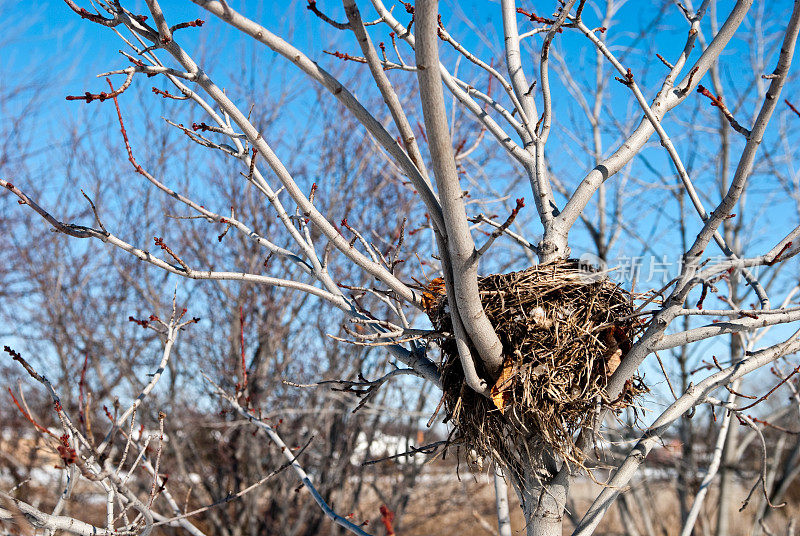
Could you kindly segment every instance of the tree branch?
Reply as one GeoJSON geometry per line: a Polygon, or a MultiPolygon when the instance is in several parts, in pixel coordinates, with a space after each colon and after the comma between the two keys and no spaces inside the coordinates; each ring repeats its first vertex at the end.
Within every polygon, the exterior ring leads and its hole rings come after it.
{"type": "MultiPolygon", "coordinates": [[[[435,176],[444,214],[448,249],[452,266],[453,288],[452,293],[454,309],[458,311],[469,339],[474,346],[483,365],[492,375],[502,364],[502,345],[485,313],[481,302],[477,281],[477,258],[474,243],[470,234],[463,199],[463,192],[459,183],[445,109],[439,68],[437,34],[438,0],[423,0],[415,6],[415,21],[416,55],[422,107],[435,176]]],[[[467,356],[461,355],[463,361],[467,356]]]]}

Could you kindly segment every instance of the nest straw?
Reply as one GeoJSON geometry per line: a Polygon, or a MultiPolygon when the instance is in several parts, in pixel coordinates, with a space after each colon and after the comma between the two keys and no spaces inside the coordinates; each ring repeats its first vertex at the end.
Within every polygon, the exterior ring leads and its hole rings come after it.
{"type": "MultiPolygon", "coordinates": [[[[640,326],[634,316],[633,296],[608,279],[604,274],[587,271],[574,260],[530,267],[523,271],[485,276],[478,281],[485,311],[503,345],[504,363],[498,378],[491,378],[488,384],[493,385],[491,399],[476,393],[466,385],[455,342],[447,338],[440,340],[443,356],[441,366],[446,416],[455,427],[454,441],[462,443],[482,457],[492,458],[514,468],[513,459],[519,455],[519,440],[523,441],[528,451],[554,450],[570,461],[581,464],[583,459],[574,442],[576,433],[581,427],[591,426],[599,408],[622,409],[630,405],[636,396],[648,391],[641,378],[635,377],[626,384],[622,394],[612,401],[606,394],[607,381],[631,346],[640,326]]],[[[432,284],[428,290],[429,304],[428,313],[436,329],[442,332],[453,332],[446,298],[440,285],[432,284]]],[[[489,379],[488,373],[479,370],[483,377],[489,379]]]]}

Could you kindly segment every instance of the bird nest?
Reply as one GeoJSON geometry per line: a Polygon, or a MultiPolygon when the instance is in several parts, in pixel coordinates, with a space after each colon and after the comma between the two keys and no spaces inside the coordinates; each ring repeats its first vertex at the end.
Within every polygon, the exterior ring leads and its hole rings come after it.
{"type": "MultiPolygon", "coordinates": [[[[569,461],[582,464],[583,456],[574,443],[577,430],[592,425],[601,409],[619,410],[631,406],[636,396],[648,390],[639,376],[627,381],[621,395],[611,398],[606,391],[607,382],[630,348],[641,326],[634,315],[633,296],[600,273],[589,271],[572,260],[532,267],[518,272],[490,275],[479,279],[480,296],[486,313],[503,345],[504,362],[501,370],[491,374],[479,368],[478,372],[491,387],[491,398],[478,393],[466,385],[459,355],[452,337],[441,339],[443,402],[447,418],[454,426],[453,442],[466,446],[475,459],[494,459],[513,469],[523,440],[528,452],[556,452],[569,461]]],[[[425,293],[428,314],[437,330],[443,333],[453,333],[450,312],[441,282],[433,281],[425,293]]]]}

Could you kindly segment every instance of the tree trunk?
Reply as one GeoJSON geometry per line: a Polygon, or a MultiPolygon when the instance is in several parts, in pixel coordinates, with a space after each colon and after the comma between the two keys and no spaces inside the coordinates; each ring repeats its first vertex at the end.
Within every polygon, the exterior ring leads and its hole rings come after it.
{"type": "Polygon", "coordinates": [[[496,506],[498,521],[498,536],[512,536],[512,532],[508,499],[508,490],[506,480],[500,468],[496,466],[494,474],[494,481],[496,506]]]}
{"type": "MultiPolygon", "coordinates": [[[[727,536],[730,532],[731,507],[735,490],[735,472],[739,461],[737,455],[740,429],[737,421],[732,419],[728,432],[722,456],[722,463],[720,469],[720,478],[718,502],[718,516],[715,536],[727,536]]],[[[741,336],[733,333],[730,340],[730,350],[731,362],[735,363],[743,358],[742,352],[743,348],[741,336]]],[[[729,282],[731,302],[740,306],[740,300],[738,290],[738,274],[735,272],[731,274],[729,282]]],[[[738,391],[741,381],[737,380],[731,386],[731,390],[734,394],[738,391]]],[[[733,243],[734,237],[731,230],[726,229],[728,243],[733,243]]],[[[730,401],[735,403],[735,397],[730,401]]]]}
{"type": "Polygon", "coordinates": [[[526,464],[522,475],[516,474],[508,469],[505,470],[520,500],[522,506],[527,536],[562,536],[563,519],[569,487],[569,471],[565,469],[559,470],[551,459],[547,470],[536,470],[537,463],[526,464]]]}
{"type": "Polygon", "coordinates": [[[720,490],[718,500],[718,518],[715,532],[716,536],[727,536],[730,532],[730,528],[731,506],[733,502],[735,489],[735,472],[738,461],[736,458],[736,452],[738,447],[739,427],[737,422],[732,421],[727,434],[720,473],[720,490]]]}
{"type": "MultiPolygon", "coordinates": [[[[730,532],[731,507],[734,501],[736,468],[740,462],[737,456],[739,441],[739,426],[736,420],[732,419],[728,430],[722,457],[722,463],[720,469],[720,478],[718,502],[718,516],[715,536],[727,536],[730,532]]],[[[736,392],[741,382],[736,380],[731,386],[732,391],[736,392]]]]}

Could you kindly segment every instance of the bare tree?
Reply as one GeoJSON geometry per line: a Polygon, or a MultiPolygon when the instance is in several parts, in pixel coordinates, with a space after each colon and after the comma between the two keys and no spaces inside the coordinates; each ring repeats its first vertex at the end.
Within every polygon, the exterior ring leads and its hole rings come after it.
{"type": "MultiPolygon", "coordinates": [[[[402,22],[381,0],[362,5],[350,0],[326,14],[313,0],[307,3],[319,24],[350,36],[351,52],[329,51],[336,68],[364,65],[381,108],[356,95],[344,71],[334,74],[291,43],[223,1],[194,0],[209,16],[276,53],[301,71],[328,101],[342,107],[368,142],[351,148],[340,131],[330,138],[346,160],[339,183],[323,183],[306,176],[291,151],[310,152],[314,146],[282,147],[279,128],[251,110],[259,96],[243,99],[218,85],[185,44],[205,21],[171,21],[156,0],[147,0],[147,17],[117,2],[99,2],[97,12],[65,0],[75,14],[122,37],[124,67],[107,73],[109,90],[67,97],[81,102],[113,101],[128,158],[136,173],[188,215],[170,224],[179,236],[199,222],[210,224],[187,243],[162,233],[153,253],[108,226],[91,200],[92,225],[63,223],[18,180],[0,179],[0,184],[59,232],[78,238],[93,238],[166,272],[188,279],[244,283],[251,287],[217,287],[228,314],[230,356],[236,354],[236,307],[250,293],[290,316],[266,329],[255,358],[264,361],[303,342],[305,300],[313,300],[321,330],[331,330],[325,311],[339,309],[346,324],[338,336],[361,348],[382,348],[405,367],[387,370],[377,379],[341,380],[339,386],[371,397],[384,384],[413,375],[442,390],[457,433],[474,408],[489,408],[493,423],[486,444],[461,437],[474,465],[489,457],[517,491],[528,535],[561,535],[566,514],[573,518],[575,535],[591,535],[672,425],[706,405],[723,413],[705,480],[696,491],[682,491],[684,532],[691,533],[710,482],[721,468],[719,531],[726,533],[730,465],[741,448],[735,421],[750,428],[761,448],[755,490],[770,507],[797,471],[796,455],[790,454],[781,478],[771,473],[763,427],[778,426],[746,412],[780,389],[795,389],[797,368],[789,358],[800,349],[795,275],[800,227],[784,218],[766,225],[765,235],[745,245],[737,218],[753,178],[768,174],[767,185],[796,193],[796,179],[764,167],[776,134],[774,114],[783,101],[800,25],[800,1],[779,24],[780,34],[759,44],[773,44],[753,67],[752,82],[730,86],[744,95],[738,108],[727,99],[720,69],[726,51],[740,52],[753,1],[741,0],[723,12],[714,1],[661,7],[680,16],[685,40],[641,62],[610,44],[621,3],[609,2],[602,9],[583,0],[556,2],[546,17],[508,0],[495,7],[501,33],[487,61],[466,17],[460,38],[441,18],[437,0],[406,4],[402,22]],[[581,231],[603,262],[621,234],[639,237],[652,255],[681,257],[678,275],[645,295],[640,304],[586,329],[599,346],[600,390],[579,401],[584,413],[559,435],[552,434],[504,394],[520,368],[539,375],[537,355],[516,355],[489,308],[492,292],[478,273],[504,266],[499,237],[520,248],[517,258],[538,257],[539,269],[569,274],[577,265],[569,259],[581,231]],[[189,182],[179,189],[140,156],[119,97],[144,77],[160,77],[169,87],[155,92],[202,116],[189,127],[169,119],[168,124],[193,142],[238,166],[227,202],[204,203],[204,188],[189,182]],[[595,462],[593,445],[614,415],[630,405],[638,368],[667,350],[677,352],[680,386],[671,402],[615,461],[610,477],[584,513],[567,512],[571,481],[595,462]],[[632,166],[647,162],[653,143],[662,146],[663,187],[640,194],[665,214],[678,205],[679,241],[648,239],[635,202],[625,202],[632,166]],[[704,126],[670,119],[693,105],[716,108],[715,141],[702,140],[716,158],[708,160],[691,145],[704,126]],[[501,170],[515,169],[533,202],[535,226],[514,222],[526,203],[503,204],[522,184],[488,176],[498,158],[501,170]],[[728,360],[707,359],[704,377],[689,374],[687,352],[730,336],[728,360]],[[580,156],[565,166],[554,143],[576,109],[586,116],[582,128],[568,132],[581,140],[580,156]],[[778,379],[745,402],[738,395],[745,378],[772,365],[778,379]],[[239,247],[221,260],[208,234],[237,234],[239,247]],[[584,50],[595,58],[589,91],[575,69],[584,50]],[[603,102],[612,90],[633,105],[626,118],[603,102]],[[508,206],[508,217],[473,212],[474,201],[508,206]],[[403,249],[422,216],[426,221],[414,255],[403,249]],[[729,287],[720,310],[704,306],[722,283],[729,287]],[[446,321],[430,328],[421,312],[445,311],[446,321]],[[414,276],[418,265],[433,266],[441,280],[414,276]],[[436,360],[435,343],[458,362],[436,360]],[[465,193],[461,175],[478,187],[465,193]],[[572,108],[559,100],[568,93],[576,102],[572,108]],[[410,198],[410,202],[386,203],[386,197],[410,198]],[[540,231],[538,239],[525,238],[532,226],[540,231]],[[775,69],[762,72],[768,56],[775,69]],[[614,326],[627,333],[614,340],[614,326]]],[[[148,533],[161,523],[202,535],[159,471],[166,418],[157,417],[158,434],[136,437],[133,419],[170,360],[177,337],[192,322],[174,300],[170,314],[135,321],[159,334],[164,347],[159,367],[130,406],[109,414],[110,429],[99,443],[64,410],[57,387],[10,346],[7,351],[54,398],[63,436],[41,426],[21,402],[20,409],[57,449],[69,482],[51,514],[3,491],[3,497],[45,531],[66,530],[77,534],[148,533]],[[72,481],[80,475],[107,491],[107,518],[96,526],[62,513],[72,481]],[[121,471],[129,455],[149,474],[151,485],[129,482],[121,471]],[[112,455],[110,448],[120,429],[125,439],[112,455]],[[144,455],[149,444],[158,445],[155,456],[144,455]]],[[[334,510],[303,466],[302,453],[289,449],[259,396],[267,387],[245,381],[249,367],[244,362],[236,385],[204,377],[232,412],[268,436],[325,515],[354,534],[366,534],[365,527],[334,510]]],[[[514,330],[548,330],[556,323],[555,313],[533,308],[506,320],[514,330]]],[[[563,280],[564,292],[592,286],[571,276],[563,280]]],[[[331,372],[347,376],[349,364],[335,368],[332,354],[322,352],[331,372]]],[[[629,517],[636,495],[624,496],[619,510],[629,517]]],[[[592,271],[594,282],[609,283],[605,273],[592,271]]],[[[683,441],[690,444],[693,431],[682,426],[683,441]]],[[[386,511],[381,517],[388,531],[394,520],[386,511]]],[[[507,510],[498,499],[502,532],[507,510]]],[[[621,436],[629,439],[636,429],[630,424],[621,436]]],[[[355,364],[365,354],[353,350],[355,364]]],[[[636,52],[637,39],[624,50],[636,52]]],[[[548,393],[554,405],[565,401],[548,393]]]]}
{"type": "MultiPolygon", "coordinates": [[[[327,502],[359,505],[359,497],[376,493],[362,478],[365,473],[376,479],[374,485],[396,514],[395,526],[402,527],[402,512],[422,467],[419,463],[360,466],[356,461],[385,455],[357,450],[371,437],[386,431],[416,441],[420,409],[431,390],[404,395],[393,389],[370,392],[369,382],[358,377],[378,377],[394,369],[384,356],[371,347],[343,350],[344,343],[329,338],[328,333],[348,337],[314,300],[274,288],[258,293],[251,286],[221,284],[181,288],[204,313],[197,330],[187,333],[189,352],[172,351],[160,388],[149,392],[150,403],[137,408],[137,423],[159,422],[154,407],[164,413],[165,442],[161,464],[175,494],[185,498],[185,507],[195,511],[193,517],[216,532],[230,534],[276,532],[288,534],[328,532],[323,511],[304,507],[306,495],[296,493],[296,480],[272,473],[283,464],[280,450],[262,449],[263,438],[250,432],[247,422],[206,396],[193,371],[202,370],[254,406],[270,409],[263,416],[276,423],[285,420],[281,435],[289,445],[303,445],[304,467],[315,476],[315,488],[327,502]],[[351,387],[331,392],[327,386],[301,389],[283,383],[286,378],[305,383],[344,378],[354,380],[351,387]],[[361,396],[367,405],[353,415],[361,396]]],[[[80,430],[89,440],[99,441],[97,424],[106,420],[103,410],[115,397],[136,399],[142,386],[140,379],[152,372],[151,356],[158,351],[158,339],[135,325],[172,306],[163,302],[163,277],[126,255],[107,258],[79,248],[81,243],[43,229],[43,236],[29,234],[30,222],[4,221],[5,235],[19,237],[4,250],[17,262],[8,266],[10,276],[26,285],[4,299],[0,316],[23,345],[13,344],[26,354],[43,356],[48,379],[69,389],[61,391],[64,410],[79,414],[80,430]],[[30,240],[39,241],[43,247],[30,248],[30,240]]],[[[184,218],[157,197],[144,208],[133,200],[149,192],[105,183],[104,166],[126,169],[125,158],[107,163],[98,158],[90,137],[77,133],[62,161],[51,163],[54,174],[81,166],[89,198],[101,208],[132,195],[125,211],[114,215],[100,209],[105,226],[133,220],[147,228],[161,211],[169,215],[165,221],[184,218]]],[[[357,135],[348,120],[336,112],[315,119],[330,124],[321,134],[338,140],[317,157],[328,176],[319,185],[333,192],[318,204],[332,214],[360,213],[361,195],[341,184],[373,162],[362,154],[375,150],[357,135]]],[[[163,238],[212,265],[234,258],[242,270],[265,264],[261,249],[245,235],[200,227],[163,238]],[[197,249],[196,245],[210,241],[220,245],[212,251],[197,249]]],[[[240,184],[239,178],[221,179],[214,168],[184,160],[179,164],[183,175],[206,178],[211,195],[262,231],[277,223],[260,211],[259,196],[240,184]]],[[[13,404],[4,411],[4,468],[17,483],[35,480],[43,460],[30,445],[30,434],[14,435],[6,424],[19,428],[24,417],[13,404]]],[[[386,202],[364,214],[373,230],[396,224],[392,217],[410,194],[394,174],[379,173],[367,188],[386,202]]],[[[145,145],[158,163],[158,155],[174,153],[175,137],[147,136],[145,145]]],[[[22,391],[41,425],[51,426],[47,402],[22,391]]],[[[362,276],[334,259],[328,268],[353,283],[362,276]]],[[[354,509],[354,519],[377,522],[375,509],[354,509]]],[[[290,273],[282,258],[269,258],[269,268],[280,273],[290,273]]],[[[72,218],[95,217],[85,198],[72,218]]],[[[407,247],[418,247],[420,233],[406,238],[407,247]]],[[[39,488],[23,487],[24,496],[32,498],[39,488]]],[[[108,140],[108,152],[113,154],[119,140],[108,140]]],[[[18,376],[14,367],[9,367],[9,378],[18,376]]],[[[250,116],[265,112],[255,107],[250,116]]]]}

